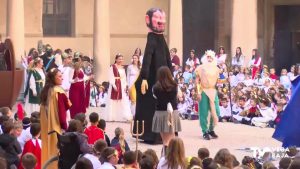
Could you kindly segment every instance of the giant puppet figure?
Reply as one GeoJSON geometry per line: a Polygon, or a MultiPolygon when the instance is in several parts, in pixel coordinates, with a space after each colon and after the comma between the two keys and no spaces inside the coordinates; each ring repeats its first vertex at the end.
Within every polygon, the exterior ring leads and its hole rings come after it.
{"type": "Polygon", "coordinates": [[[208,140],[212,137],[213,139],[219,137],[214,133],[214,128],[218,121],[218,117],[220,113],[218,95],[215,86],[217,82],[219,75],[219,69],[216,62],[215,53],[211,50],[207,50],[201,60],[202,65],[198,66],[195,71],[196,72],[197,90],[198,97],[199,101],[199,115],[200,125],[202,129],[204,139],[208,140]]]}
{"type": "MultiPolygon", "coordinates": [[[[165,12],[160,9],[152,8],[147,11],[146,16],[146,22],[149,32],[147,36],[147,40],[141,71],[139,76],[135,84],[137,91],[136,113],[135,117],[135,121],[138,120],[139,122],[144,121],[144,134],[140,137],[145,143],[156,144],[161,142],[160,135],[152,132],[152,121],[155,111],[155,100],[152,92],[152,88],[156,81],[156,74],[158,69],[162,66],[167,66],[171,69],[172,67],[169,50],[164,37],[163,33],[165,29],[165,12]]],[[[141,131],[141,126],[139,126],[139,130],[141,131]]],[[[136,129],[136,126],[133,127],[136,129]]]]}

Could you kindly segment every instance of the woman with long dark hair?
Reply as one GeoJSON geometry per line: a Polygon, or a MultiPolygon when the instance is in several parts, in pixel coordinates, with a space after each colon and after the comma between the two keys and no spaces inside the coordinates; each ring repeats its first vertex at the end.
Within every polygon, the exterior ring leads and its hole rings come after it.
{"type": "Polygon", "coordinates": [[[195,50],[193,49],[191,50],[190,51],[190,57],[187,59],[186,64],[186,65],[190,65],[192,71],[193,70],[197,67],[197,65],[201,64],[200,63],[199,59],[195,56],[195,50]]]}
{"type": "Polygon", "coordinates": [[[133,116],[135,115],[136,101],[136,93],[135,82],[137,79],[140,72],[141,66],[141,64],[139,60],[139,56],[137,55],[133,55],[131,64],[127,67],[127,79],[129,94],[129,98],[131,102],[131,111],[133,116]]]}
{"type": "Polygon", "coordinates": [[[244,57],[242,53],[241,47],[237,47],[236,49],[236,53],[234,57],[233,55],[232,62],[232,66],[236,66],[241,67],[244,65],[244,57]]]}
{"type": "Polygon", "coordinates": [[[170,141],[168,149],[166,156],[161,158],[157,167],[157,169],[184,169],[187,167],[185,155],[185,150],[184,145],[182,139],[178,138],[174,138],[170,140],[170,141]]]}
{"type": "Polygon", "coordinates": [[[57,147],[57,138],[56,134],[52,134],[48,135],[48,133],[54,131],[62,135],[63,130],[67,130],[66,111],[70,108],[71,104],[65,92],[61,87],[62,81],[62,75],[60,71],[56,68],[52,68],[47,74],[46,78],[46,82],[44,87],[41,93],[41,106],[40,111],[41,115],[41,138],[43,143],[42,152],[42,166],[46,160],[50,159],[51,157],[56,156],[58,152],[57,147]]]}
{"type": "Polygon", "coordinates": [[[251,67],[252,73],[252,78],[253,80],[256,76],[256,74],[260,72],[261,68],[261,58],[259,54],[258,49],[253,49],[252,52],[252,58],[249,64],[250,69],[251,67]]]}
{"type": "Polygon", "coordinates": [[[177,96],[178,90],[177,83],[173,79],[170,69],[165,66],[163,66],[158,69],[157,76],[157,81],[153,87],[153,94],[156,99],[156,110],[153,118],[152,127],[152,131],[158,133],[161,135],[164,147],[163,150],[165,154],[168,145],[170,140],[175,137],[175,132],[181,131],[181,126],[178,112],[177,107],[177,96]]]}
{"type": "Polygon", "coordinates": [[[217,65],[221,68],[226,68],[226,64],[227,54],[225,52],[225,48],[222,46],[220,46],[218,50],[218,52],[216,56],[217,61],[217,65]]]}
{"type": "Polygon", "coordinates": [[[81,113],[85,113],[88,106],[88,105],[85,104],[89,101],[89,97],[86,94],[87,87],[88,88],[90,88],[90,85],[85,85],[85,81],[89,79],[89,78],[87,75],[86,77],[82,68],[82,62],[80,57],[76,57],[78,58],[74,58],[74,61],[73,68],[70,72],[69,80],[70,78],[71,80],[71,84],[69,92],[69,97],[72,103],[72,105],[70,109],[70,114],[72,119],[74,118],[76,114],[81,113]]]}
{"type": "Polygon", "coordinates": [[[119,54],[117,54],[115,58],[115,63],[110,66],[109,73],[109,83],[110,83],[108,91],[108,99],[103,118],[107,121],[121,121],[125,122],[131,120],[132,118],[130,107],[130,103],[128,97],[128,89],[125,70],[123,66],[123,55],[119,54]]]}
{"type": "Polygon", "coordinates": [[[133,55],[137,55],[139,59],[140,63],[143,63],[143,57],[144,57],[140,48],[136,48],[133,55]]]}

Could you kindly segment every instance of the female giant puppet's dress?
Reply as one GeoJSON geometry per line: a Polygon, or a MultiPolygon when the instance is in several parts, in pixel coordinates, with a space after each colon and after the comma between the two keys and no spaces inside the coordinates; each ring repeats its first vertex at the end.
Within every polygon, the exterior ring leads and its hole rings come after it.
{"type": "Polygon", "coordinates": [[[124,68],[119,68],[115,65],[110,66],[109,75],[109,81],[110,85],[108,90],[108,94],[107,103],[103,116],[103,118],[107,121],[128,121],[132,119],[132,117],[130,107],[130,103],[128,98],[128,94],[126,92],[127,83],[126,80],[126,76],[124,68]],[[114,86],[118,89],[116,91],[113,86],[114,86]]]}
{"type": "MultiPolygon", "coordinates": [[[[70,108],[71,104],[65,93],[65,91],[59,86],[53,86],[55,87],[49,89],[48,93],[48,97],[46,105],[41,105],[40,111],[41,113],[41,139],[43,144],[42,153],[42,165],[48,160],[52,157],[57,155],[58,151],[57,146],[57,137],[56,133],[55,133],[48,135],[49,132],[54,131],[60,134],[62,134],[62,129],[67,130],[66,111],[70,108]]],[[[58,167],[53,165],[55,164],[51,165],[52,168],[56,168],[58,167]]]]}
{"type": "Polygon", "coordinates": [[[290,100],[282,114],[280,121],[276,128],[275,133],[274,131],[273,138],[274,138],[282,142],[282,146],[286,148],[292,146],[300,147],[300,127],[299,123],[300,119],[300,112],[299,108],[300,96],[300,76],[299,76],[294,80],[292,82],[293,87],[292,90],[292,95],[290,100]]]}

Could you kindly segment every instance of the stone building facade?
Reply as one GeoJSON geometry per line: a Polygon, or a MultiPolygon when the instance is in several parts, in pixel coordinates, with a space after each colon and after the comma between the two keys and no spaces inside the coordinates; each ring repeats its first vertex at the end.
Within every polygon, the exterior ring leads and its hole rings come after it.
{"type": "Polygon", "coordinates": [[[149,0],[145,1],[137,0],[0,0],[0,34],[2,38],[11,37],[15,46],[16,56],[25,55],[24,51],[28,52],[30,48],[37,46],[38,40],[42,40],[44,44],[50,44],[56,49],[71,48],[75,51],[80,51],[84,54],[94,57],[99,67],[98,71],[99,81],[107,79],[107,68],[113,61],[116,53],[122,53],[125,57],[125,62],[129,63],[134,50],[138,47],[144,50],[147,33],[147,29],[145,25],[145,12],[151,7],[158,7],[166,11],[168,21],[165,36],[170,48],[176,47],[181,60],[186,61],[190,49],[196,49],[197,55],[201,56],[206,49],[216,49],[220,46],[224,46],[230,58],[234,54],[236,47],[241,46],[247,62],[251,59],[251,49],[258,48],[263,58],[263,63],[278,68],[287,67],[292,64],[300,62],[300,38],[299,34],[300,28],[300,0],[179,0],[149,0]]]}

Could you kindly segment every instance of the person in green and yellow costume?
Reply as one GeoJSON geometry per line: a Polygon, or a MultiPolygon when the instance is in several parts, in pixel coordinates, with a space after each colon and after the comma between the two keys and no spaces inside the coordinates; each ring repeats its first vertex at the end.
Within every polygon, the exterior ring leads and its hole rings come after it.
{"type": "Polygon", "coordinates": [[[40,110],[40,94],[45,84],[45,74],[43,68],[43,60],[40,58],[38,57],[33,60],[33,67],[34,68],[28,69],[28,74],[27,78],[25,91],[24,93],[25,103],[24,107],[26,114],[27,117],[30,117],[31,113],[40,110]]]}
{"type": "Polygon", "coordinates": [[[196,74],[197,91],[197,95],[199,102],[199,119],[203,134],[203,138],[206,140],[210,140],[210,138],[216,138],[218,137],[214,131],[214,127],[215,127],[218,121],[218,117],[220,113],[219,102],[217,91],[215,87],[218,79],[220,70],[217,65],[217,62],[215,56],[215,52],[209,49],[201,59],[202,64],[196,68],[195,72],[196,74]]]}

